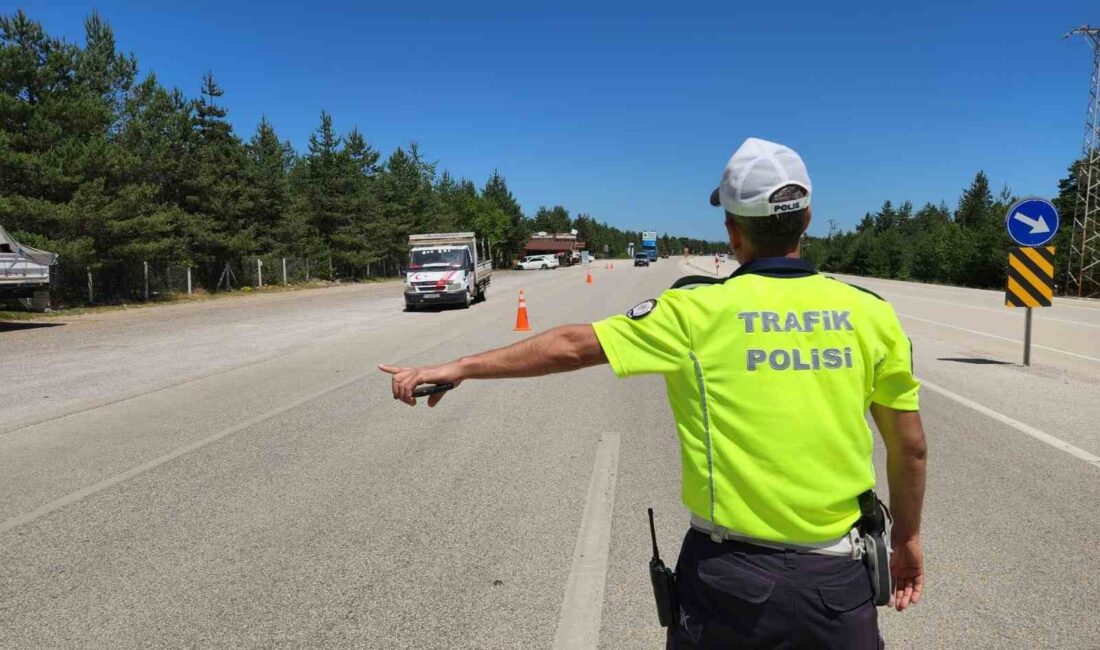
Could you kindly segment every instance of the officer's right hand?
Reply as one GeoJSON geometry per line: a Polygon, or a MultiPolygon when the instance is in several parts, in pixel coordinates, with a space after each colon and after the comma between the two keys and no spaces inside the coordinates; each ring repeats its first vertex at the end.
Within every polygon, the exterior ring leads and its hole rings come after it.
{"type": "Polygon", "coordinates": [[[894,586],[893,605],[899,612],[919,602],[924,586],[923,558],[919,536],[906,540],[894,540],[890,568],[894,586]]]}
{"type": "MultiPolygon", "coordinates": [[[[428,384],[451,383],[457,387],[463,379],[457,363],[450,363],[436,366],[418,367],[409,367],[391,366],[383,364],[379,365],[380,370],[392,376],[391,386],[394,399],[399,400],[411,406],[415,406],[417,402],[413,392],[420,384],[428,384]]],[[[439,393],[428,397],[428,405],[433,408],[447,393],[439,393]]]]}

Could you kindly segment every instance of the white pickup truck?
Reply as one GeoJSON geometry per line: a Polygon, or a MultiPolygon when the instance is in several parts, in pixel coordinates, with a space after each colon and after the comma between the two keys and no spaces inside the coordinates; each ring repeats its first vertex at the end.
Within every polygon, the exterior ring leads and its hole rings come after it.
{"type": "Polygon", "coordinates": [[[410,257],[406,273],[404,290],[406,309],[412,311],[422,305],[461,305],[468,308],[473,302],[485,299],[487,288],[491,281],[492,265],[488,255],[479,256],[478,244],[474,232],[460,233],[442,233],[409,235],[410,257]]]}
{"type": "Polygon", "coordinates": [[[50,268],[57,260],[57,254],[40,250],[18,243],[0,225],[0,301],[24,298],[32,298],[31,307],[37,309],[49,308],[50,268]]]}

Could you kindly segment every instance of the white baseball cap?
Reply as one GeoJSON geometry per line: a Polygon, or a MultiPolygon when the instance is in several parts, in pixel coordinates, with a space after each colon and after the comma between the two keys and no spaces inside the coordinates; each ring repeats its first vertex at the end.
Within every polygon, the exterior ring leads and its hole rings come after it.
{"type": "Polygon", "coordinates": [[[756,138],[747,138],[734,153],[726,165],[719,186],[711,193],[710,202],[712,206],[722,206],[727,212],[744,217],[769,216],[806,208],[810,205],[811,183],[804,163],[798,153],[783,145],[756,138]],[[772,202],[771,197],[777,190],[788,185],[798,186],[806,191],[806,197],[791,200],[772,202]]]}

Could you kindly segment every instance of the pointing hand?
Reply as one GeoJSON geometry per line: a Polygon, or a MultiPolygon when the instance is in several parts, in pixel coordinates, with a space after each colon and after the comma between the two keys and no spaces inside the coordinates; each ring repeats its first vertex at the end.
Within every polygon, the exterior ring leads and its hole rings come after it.
{"type": "MultiPolygon", "coordinates": [[[[392,387],[393,397],[411,406],[415,406],[417,402],[413,392],[419,385],[449,383],[457,386],[462,382],[455,364],[446,364],[438,366],[418,367],[400,367],[381,364],[378,369],[392,376],[392,387]]],[[[434,407],[447,394],[443,392],[428,396],[428,407],[434,407]]]]}

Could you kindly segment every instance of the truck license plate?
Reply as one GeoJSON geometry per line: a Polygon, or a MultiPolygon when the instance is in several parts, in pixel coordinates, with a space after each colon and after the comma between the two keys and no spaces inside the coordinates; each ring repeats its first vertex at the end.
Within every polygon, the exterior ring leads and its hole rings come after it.
{"type": "Polygon", "coordinates": [[[426,293],[421,296],[426,299],[432,299],[437,298],[441,295],[438,293],[426,293]]]}

